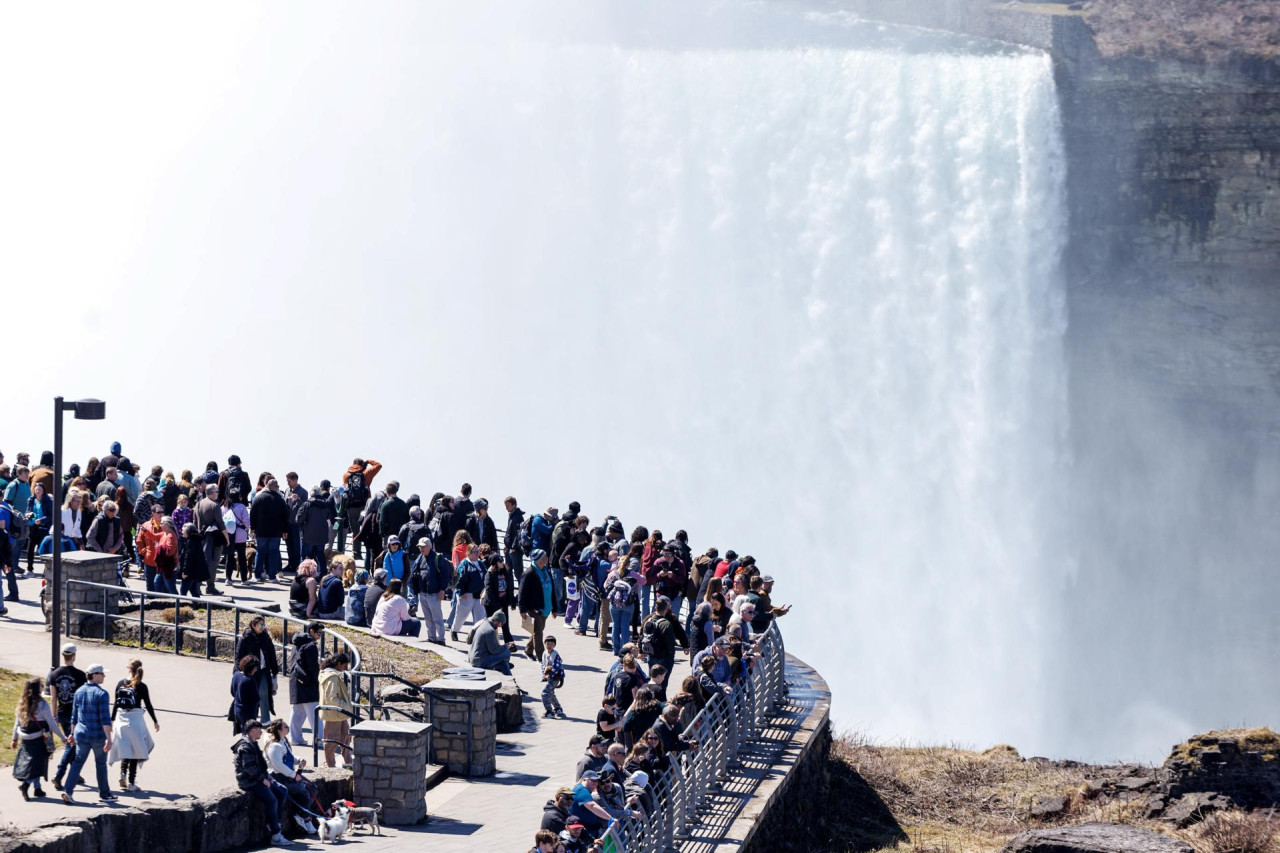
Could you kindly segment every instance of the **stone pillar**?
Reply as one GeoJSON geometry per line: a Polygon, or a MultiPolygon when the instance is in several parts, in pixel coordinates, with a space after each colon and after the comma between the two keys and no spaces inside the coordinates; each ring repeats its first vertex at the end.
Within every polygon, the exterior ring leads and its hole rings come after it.
{"type": "MultiPolygon", "coordinates": [[[[105,593],[107,614],[118,613],[118,593],[66,583],[73,580],[112,585],[116,585],[119,556],[89,551],[75,551],[62,554],[61,561],[64,586],[62,596],[63,607],[71,609],[90,610],[101,613],[105,593]]],[[[102,620],[99,616],[72,613],[68,636],[89,636],[101,639],[103,630],[102,620]]],[[[45,576],[51,581],[42,594],[42,603],[46,616],[46,629],[51,631],[52,581],[52,555],[40,555],[36,559],[43,564],[45,576]]]]}
{"type": "Polygon", "coordinates": [[[391,825],[409,825],[421,822],[428,815],[425,798],[428,732],[430,728],[427,724],[410,722],[364,721],[352,727],[354,762],[354,798],[357,805],[368,806],[378,802],[382,803],[381,822],[391,825]]]}
{"type": "Polygon", "coordinates": [[[424,685],[425,691],[437,698],[428,700],[432,725],[433,763],[447,765],[451,773],[467,776],[485,776],[493,774],[496,768],[496,745],[497,725],[495,697],[500,685],[498,672],[487,672],[487,681],[470,681],[458,679],[441,678],[424,685]],[[472,740],[472,755],[468,766],[465,733],[468,725],[469,708],[472,740]],[[442,700],[463,699],[466,704],[442,700]]]}

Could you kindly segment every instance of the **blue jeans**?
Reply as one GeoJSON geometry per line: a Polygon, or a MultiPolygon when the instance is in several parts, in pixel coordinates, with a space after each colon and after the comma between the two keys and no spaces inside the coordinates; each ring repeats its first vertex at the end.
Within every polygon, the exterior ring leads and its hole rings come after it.
{"type": "Polygon", "coordinates": [[[175,580],[171,578],[167,578],[162,574],[156,572],[153,577],[154,591],[165,593],[178,594],[177,585],[175,580]]]}
{"type": "Polygon", "coordinates": [[[89,744],[78,739],[75,748],[75,757],[70,766],[64,789],[68,796],[72,794],[84,765],[92,754],[95,764],[99,794],[102,798],[109,795],[107,757],[104,741],[96,741],[89,744]]]}
{"type": "Polygon", "coordinates": [[[302,560],[313,559],[322,570],[325,568],[324,548],[325,544],[311,545],[307,545],[304,542],[302,560]]]}
{"type": "Polygon", "coordinates": [[[612,653],[619,656],[622,646],[630,641],[630,623],[636,605],[632,604],[624,607],[610,607],[610,613],[612,621],[612,653]]]}
{"type": "Polygon", "coordinates": [[[553,610],[553,615],[564,615],[566,599],[565,574],[563,569],[552,567],[553,610]]]}
{"type": "Polygon", "coordinates": [[[652,585],[647,584],[640,587],[639,592],[639,601],[641,609],[641,620],[647,618],[651,610],[653,587],[652,585]]]}
{"type": "Polygon", "coordinates": [[[613,654],[622,654],[622,647],[631,642],[631,615],[636,609],[636,605],[629,605],[625,607],[609,607],[609,619],[613,619],[613,654]]]}
{"type": "Polygon", "coordinates": [[[600,603],[599,601],[590,599],[584,592],[581,601],[581,605],[579,616],[578,630],[585,633],[588,622],[598,618],[600,603]]]}
{"type": "Polygon", "coordinates": [[[282,785],[272,779],[268,785],[255,784],[247,792],[263,803],[269,829],[274,834],[280,832],[280,815],[283,811],[285,803],[288,797],[288,790],[282,785]]]}
{"type": "Polygon", "coordinates": [[[144,562],[143,566],[145,581],[145,586],[148,591],[160,591],[156,585],[157,571],[154,566],[148,565],[144,562]]]}
{"type": "Polygon", "coordinates": [[[271,681],[271,675],[265,670],[259,670],[256,675],[256,679],[260,697],[258,718],[265,725],[271,721],[270,707],[271,701],[271,695],[270,691],[271,681]]]}
{"type": "Polygon", "coordinates": [[[509,662],[511,654],[508,649],[503,648],[501,651],[492,655],[481,655],[477,657],[473,665],[479,668],[494,670],[509,676],[512,674],[509,662]]]}
{"type": "Polygon", "coordinates": [[[281,568],[280,537],[265,537],[259,536],[256,540],[256,546],[257,550],[255,558],[254,574],[257,579],[262,580],[265,574],[274,581],[281,568]]]}
{"type": "MultiPolygon", "coordinates": [[[[54,779],[61,782],[66,770],[70,766],[75,755],[76,749],[75,745],[70,744],[66,744],[56,770],[54,779]]],[[[59,727],[64,738],[71,733],[70,716],[67,717],[58,719],[59,727]]]]}

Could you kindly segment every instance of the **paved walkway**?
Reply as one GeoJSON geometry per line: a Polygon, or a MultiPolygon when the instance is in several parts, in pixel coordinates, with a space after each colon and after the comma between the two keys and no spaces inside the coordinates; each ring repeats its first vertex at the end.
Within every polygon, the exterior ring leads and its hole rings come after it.
{"type": "MultiPolygon", "coordinates": [[[[573,770],[593,731],[606,671],[614,657],[598,649],[595,636],[578,637],[560,621],[547,628],[559,641],[567,672],[565,686],[558,695],[570,719],[542,719],[539,666],[520,654],[513,658],[515,679],[531,694],[525,699],[525,724],[521,732],[500,736],[496,775],[481,780],[449,779],[427,793],[429,821],[419,827],[385,829],[382,838],[359,836],[361,845],[372,851],[396,849],[411,836],[442,853],[529,850],[545,804],[559,786],[572,783],[573,770]]],[[[224,716],[229,697],[229,664],[77,641],[82,646],[78,664],[101,662],[108,668],[110,684],[130,657],[142,658],[162,726],[153,758],[141,770],[138,784],[157,793],[126,795],[113,808],[123,808],[147,797],[172,800],[187,794],[203,795],[234,784],[229,747],[234,740],[224,716]],[[192,773],[193,761],[208,771],[192,773]]],[[[31,604],[10,605],[10,619],[0,618],[0,666],[43,675],[47,670],[49,639],[35,601],[40,579],[20,580],[23,598],[31,604]]],[[[23,804],[13,783],[0,783],[0,815],[20,826],[33,826],[98,809],[95,794],[80,798],[91,805],[67,806],[57,800],[23,804]]],[[[254,606],[270,601],[285,604],[287,587],[267,585],[223,588],[238,600],[254,606]]],[[[458,643],[447,649],[429,646],[453,662],[465,661],[465,649],[458,643]]],[[[683,655],[676,662],[676,685],[689,671],[683,655]]],[[[294,848],[320,845],[313,839],[294,848]]],[[[518,621],[512,628],[522,642],[518,621]]]]}

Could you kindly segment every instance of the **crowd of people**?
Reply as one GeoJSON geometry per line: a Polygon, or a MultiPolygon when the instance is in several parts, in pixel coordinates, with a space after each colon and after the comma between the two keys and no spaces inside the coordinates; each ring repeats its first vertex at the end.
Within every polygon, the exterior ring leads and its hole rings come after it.
{"type": "MultiPolygon", "coordinates": [[[[585,851],[615,819],[645,815],[660,805],[653,786],[666,774],[679,773],[678,753],[699,748],[681,735],[701,707],[747,675],[760,633],[790,608],[772,603],[773,578],[760,572],[753,558],[711,548],[695,557],[684,529],[667,539],[660,530],[637,526],[629,534],[615,515],[593,524],[576,502],[527,514],[510,495],[503,502],[507,517],[502,529],[466,483],[457,495],[403,496],[396,480],[375,489],[382,463],[356,457],[337,483],[325,478],[307,490],[292,470],[282,481],[266,470],[253,482],[234,453],[223,468],[211,460],[200,475],[153,467],[145,478],[115,442],[108,454],[66,472],[63,507],[52,507],[53,454],[45,453],[35,469],[23,453],[11,469],[0,453],[0,562],[7,577],[7,599],[16,601],[23,554],[30,574],[34,556],[51,548],[53,512],[61,512],[64,548],[113,554],[138,567],[149,590],[195,596],[224,594],[218,585],[288,582],[290,613],[308,624],[290,639],[289,723],[274,705],[281,668],[275,643],[256,617],[237,642],[228,718],[239,737],[233,748],[237,781],[267,805],[275,840],[285,799],[307,804],[315,798],[293,753],[319,705],[351,709],[345,653],[320,658],[318,640],[328,619],[367,629],[374,635],[413,636],[439,645],[467,630],[471,665],[510,674],[511,656],[522,651],[541,666],[544,714],[565,717],[557,692],[566,667],[549,628],[558,620],[577,635],[590,635],[616,659],[606,679],[595,732],[570,782],[548,803],[535,849],[585,851]],[[691,671],[670,691],[678,648],[691,657],[691,671]],[[522,647],[514,641],[510,622],[514,611],[528,637],[522,647]]],[[[13,733],[23,759],[14,771],[24,794],[42,795],[55,735],[67,738],[53,781],[70,803],[87,759],[95,759],[100,798],[111,799],[105,764],[120,762],[120,788],[136,790],[137,771],[154,747],[144,715],[159,729],[139,663],[117,684],[112,708],[101,666],[75,670],[75,646],[66,646],[63,666],[27,687],[13,733]]],[[[326,763],[350,759],[348,717],[339,711],[321,710],[326,763]]]]}

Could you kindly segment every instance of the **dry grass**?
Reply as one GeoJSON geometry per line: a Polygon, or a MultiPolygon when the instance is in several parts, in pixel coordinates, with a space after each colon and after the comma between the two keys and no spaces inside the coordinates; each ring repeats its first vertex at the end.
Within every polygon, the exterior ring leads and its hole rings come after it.
{"type": "Polygon", "coordinates": [[[34,676],[0,668],[0,767],[10,767],[16,756],[16,750],[10,749],[11,738],[18,701],[25,683],[34,676]]]}
{"type": "MultiPolygon", "coordinates": [[[[1022,759],[1012,747],[999,746],[981,753],[953,747],[892,747],[873,744],[856,735],[845,734],[833,740],[827,810],[832,817],[823,830],[823,842],[817,849],[855,853],[879,850],[912,851],[916,853],[996,853],[1018,833],[1031,829],[1096,821],[1133,825],[1184,840],[1199,853],[1280,853],[1280,822],[1267,815],[1234,811],[1219,813],[1189,830],[1176,830],[1169,824],[1145,819],[1142,799],[1126,801],[1099,796],[1099,788],[1089,782],[1104,768],[1022,759]],[[1068,797],[1066,812],[1041,820],[1031,818],[1031,806],[1050,797],[1068,797]],[[866,818],[880,812],[873,822],[866,818]]],[[[1255,746],[1266,741],[1266,735],[1256,730],[1235,733],[1255,746]]]]}
{"type": "Polygon", "coordinates": [[[1251,814],[1233,811],[1211,815],[1192,831],[1188,833],[1190,842],[1197,853],[1280,853],[1280,841],[1277,836],[1280,826],[1271,814],[1251,814]]]}

